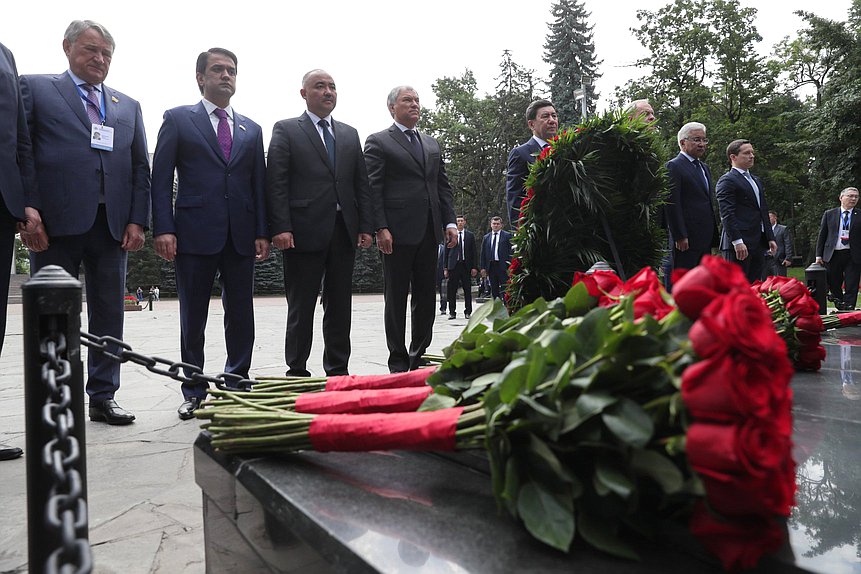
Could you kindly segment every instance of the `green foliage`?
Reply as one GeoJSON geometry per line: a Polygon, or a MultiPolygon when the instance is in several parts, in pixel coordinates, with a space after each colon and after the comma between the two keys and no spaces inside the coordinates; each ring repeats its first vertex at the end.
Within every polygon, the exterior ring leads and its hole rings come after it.
{"type": "Polygon", "coordinates": [[[597,261],[604,260],[615,266],[615,260],[605,228],[609,228],[626,274],[631,275],[643,267],[657,264],[665,238],[656,216],[666,191],[663,161],[656,150],[660,147],[656,133],[641,123],[617,112],[603,115],[563,132],[535,162],[526,183],[528,200],[514,238],[516,260],[513,264],[508,290],[510,307],[517,308],[538,298],[552,299],[566,294],[576,271],[585,271],[597,261]]]}

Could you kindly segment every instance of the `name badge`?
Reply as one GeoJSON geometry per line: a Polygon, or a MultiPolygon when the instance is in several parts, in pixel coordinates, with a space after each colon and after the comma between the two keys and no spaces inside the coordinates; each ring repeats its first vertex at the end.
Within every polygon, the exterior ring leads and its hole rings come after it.
{"type": "Polygon", "coordinates": [[[99,124],[92,124],[91,133],[91,147],[97,149],[108,151],[112,151],[113,147],[114,132],[114,128],[112,127],[99,124]]]}
{"type": "Polygon", "coordinates": [[[845,229],[842,229],[840,233],[840,239],[843,240],[848,240],[849,238],[849,230],[845,229]]]}

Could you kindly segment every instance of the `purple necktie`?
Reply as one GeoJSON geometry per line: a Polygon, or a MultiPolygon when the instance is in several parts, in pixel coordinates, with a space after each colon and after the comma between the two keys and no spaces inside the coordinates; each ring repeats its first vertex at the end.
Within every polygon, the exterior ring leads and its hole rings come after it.
{"type": "Polygon", "coordinates": [[[226,111],[220,108],[216,108],[213,113],[220,119],[217,128],[217,139],[223,153],[225,160],[229,161],[232,147],[232,137],[226,111]]]}
{"type": "Polygon", "coordinates": [[[86,105],[87,114],[93,124],[102,124],[99,98],[94,86],[90,84],[83,84],[82,87],[87,92],[86,105]]]}

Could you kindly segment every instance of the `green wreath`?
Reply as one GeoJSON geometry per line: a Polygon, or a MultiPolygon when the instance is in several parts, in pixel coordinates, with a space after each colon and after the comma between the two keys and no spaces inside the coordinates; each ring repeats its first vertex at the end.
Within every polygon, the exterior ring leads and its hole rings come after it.
{"type": "Polygon", "coordinates": [[[520,222],[513,238],[514,250],[507,293],[509,307],[516,310],[540,297],[550,300],[564,295],[570,287],[575,271],[585,271],[598,261],[605,261],[624,277],[629,277],[645,266],[658,266],[667,240],[659,218],[667,192],[667,181],[658,134],[640,118],[632,119],[622,112],[616,110],[563,130],[537,158],[525,183],[527,192],[522,204],[520,222]]]}

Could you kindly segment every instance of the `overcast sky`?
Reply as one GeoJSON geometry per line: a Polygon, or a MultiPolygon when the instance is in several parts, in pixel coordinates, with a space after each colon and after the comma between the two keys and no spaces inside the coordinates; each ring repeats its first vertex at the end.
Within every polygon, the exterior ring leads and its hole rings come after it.
{"type": "MultiPolygon", "coordinates": [[[[106,83],[141,102],[151,152],[154,148],[164,109],[199,101],[200,95],[193,75],[197,53],[216,45],[236,52],[239,72],[233,108],[262,125],[266,146],[275,121],[299,115],[305,108],[299,92],[302,75],[311,68],[324,68],[332,74],[338,87],[338,105],[332,116],[357,128],[362,139],[392,123],[384,102],[388,91],[395,85],[410,84],[417,88],[424,106],[433,106],[432,83],[440,77],[461,75],[467,67],[475,72],[481,92],[493,91],[503,49],[510,49],[515,61],[547,77],[549,68],[542,59],[552,0],[439,0],[423,3],[365,0],[307,3],[248,0],[244,2],[124,1],[83,3],[49,0],[38,2],[4,2],[0,40],[14,52],[20,73],[60,73],[69,67],[61,47],[63,31],[72,19],[93,19],[105,25],[115,38],[117,47],[106,83]]],[[[642,74],[630,64],[645,53],[629,31],[637,25],[636,8],[657,10],[669,0],[584,0],[594,26],[597,57],[602,60],[603,77],[596,83],[605,107],[616,86],[642,74]]],[[[813,5],[805,0],[757,2],[742,0],[742,5],[758,5],[757,28],[764,39],[760,48],[766,55],[783,36],[794,33],[802,21],[791,12],[802,8],[830,18],[844,20],[851,0],[830,0],[813,5]]]]}

